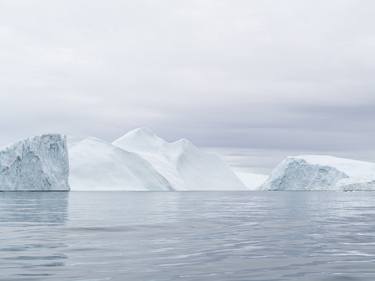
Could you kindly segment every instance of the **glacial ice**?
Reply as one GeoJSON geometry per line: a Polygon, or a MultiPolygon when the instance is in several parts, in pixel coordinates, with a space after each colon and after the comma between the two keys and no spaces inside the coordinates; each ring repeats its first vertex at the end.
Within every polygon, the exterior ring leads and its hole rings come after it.
{"type": "Polygon", "coordinates": [[[102,190],[109,191],[166,191],[172,189],[167,180],[162,176],[145,160],[136,154],[126,151],[115,146],[100,139],[91,137],[80,140],[68,137],[73,140],[69,145],[70,165],[70,184],[73,191],[77,190],[88,191],[102,190]]]}
{"type": "Polygon", "coordinates": [[[321,155],[301,155],[303,156],[289,157],[283,161],[272,171],[271,175],[261,187],[262,190],[375,190],[375,163],[353,160],[321,155]]]}
{"type": "Polygon", "coordinates": [[[185,138],[175,142],[167,142],[147,129],[140,128],[132,131],[112,143],[95,138],[69,138],[67,144],[67,138],[58,134],[52,134],[33,137],[16,143],[0,150],[0,191],[69,191],[69,182],[73,190],[108,190],[149,191],[230,190],[342,190],[346,191],[367,190],[375,190],[375,163],[353,160],[321,155],[305,155],[286,158],[274,169],[269,177],[240,170],[232,171],[222,159],[216,155],[202,151],[185,138]]]}
{"type": "Polygon", "coordinates": [[[234,170],[235,173],[238,177],[245,185],[248,189],[254,191],[259,190],[260,186],[267,180],[268,176],[263,174],[259,174],[251,172],[240,170],[234,170]]]}
{"type": "Polygon", "coordinates": [[[201,151],[189,141],[185,139],[170,143],[159,137],[148,129],[140,128],[130,132],[113,142],[113,145],[130,152],[136,153],[147,161],[165,178],[166,178],[174,190],[184,191],[201,190],[245,190],[247,189],[241,181],[219,156],[201,151]]]}
{"type": "Polygon", "coordinates": [[[18,142],[5,148],[0,151],[0,191],[65,191],[69,190],[69,185],[68,181],[69,173],[69,168],[68,153],[66,141],[66,137],[58,134],[47,134],[26,139],[18,142]]]}

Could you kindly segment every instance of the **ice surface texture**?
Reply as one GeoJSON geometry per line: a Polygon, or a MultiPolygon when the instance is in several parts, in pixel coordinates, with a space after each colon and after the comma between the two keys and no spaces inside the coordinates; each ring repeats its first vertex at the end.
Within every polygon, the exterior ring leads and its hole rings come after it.
{"type": "Polygon", "coordinates": [[[111,144],[97,138],[90,137],[74,143],[70,147],[70,165],[71,169],[70,181],[72,190],[77,190],[92,191],[97,190],[116,191],[167,191],[172,189],[167,180],[162,176],[145,160],[136,154],[125,151],[111,144]]]}
{"type": "Polygon", "coordinates": [[[245,185],[249,190],[255,191],[259,190],[261,185],[267,180],[268,176],[263,174],[257,174],[252,172],[246,171],[239,171],[234,170],[234,171],[237,176],[245,185]]]}
{"type": "Polygon", "coordinates": [[[165,178],[166,178],[174,190],[182,191],[203,190],[244,190],[248,189],[220,157],[214,154],[204,152],[192,144],[189,140],[183,139],[173,142],[168,142],[154,134],[150,129],[140,128],[130,132],[113,142],[113,145],[125,150],[139,155],[148,162],[149,162],[154,169],[165,178]]]}
{"type": "Polygon", "coordinates": [[[339,158],[330,156],[314,155],[303,155],[305,156],[288,157],[274,169],[271,175],[261,187],[264,190],[368,190],[375,189],[375,163],[339,158]]]}
{"type": "Polygon", "coordinates": [[[69,186],[68,180],[69,176],[69,166],[67,145],[66,141],[66,137],[58,134],[47,134],[26,139],[9,146],[0,151],[0,191],[69,191],[69,186]]]}

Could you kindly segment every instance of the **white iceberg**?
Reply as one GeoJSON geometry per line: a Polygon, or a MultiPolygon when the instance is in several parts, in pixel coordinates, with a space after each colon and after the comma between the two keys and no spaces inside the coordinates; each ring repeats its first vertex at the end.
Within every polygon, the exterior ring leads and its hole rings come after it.
{"type": "Polygon", "coordinates": [[[166,178],[174,190],[182,191],[205,190],[246,190],[245,186],[229,167],[221,158],[214,154],[207,153],[200,150],[189,141],[185,139],[170,143],[164,140],[156,135],[148,129],[140,128],[130,132],[113,142],[113,145],[130,152],[138,154],[151,164],[164,178],[166,178]]]}
{"type": "Polygon", "coordinates": [[[97,190],[116,191],[164,191],[171,190],[171,187],[167,180],[162,176],[145,160],[136,154],[128,152],[102,140],[90,137],[82,140],[73,139],[69,146],[70,164],[70,184],[72,190],[93,191],[97,190]]]}
{"type": "Polygon", "coordinates": [[[66,141],[66,137],[58,134],[47,134],[30,138],[16,143],[5,148],[0,151],[0,191],[69,191],[69,186],[68,180],[69,176],[69,168],[68,153],[66,141]]]}
{"type": "Polygon", "coordinates": [[[375,163],[361,161],[321,155],[302,155],[304,156],[289,157],[280,163],[273,171],[271,175],[261,187],[262,190],[375,190],[375,163]]]}
{"type": "Polygon", "coordinates": [[[258,190],[259,190],[261,185],[267,180],[268,176],[263,174],[258,174],[246,171],[236,171],[235,169],[235,173],[238,177],[245,185],[248,189],[253,191],[258,190]]]}

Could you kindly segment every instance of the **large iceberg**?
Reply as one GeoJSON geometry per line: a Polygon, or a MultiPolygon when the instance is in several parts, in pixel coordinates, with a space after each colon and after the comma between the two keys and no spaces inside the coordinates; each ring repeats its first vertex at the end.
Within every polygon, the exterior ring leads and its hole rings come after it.
{"type": "Polygon", "coordinates": [[[351,190],[375,190],[375,163],[353,160],[321,155],[302,155],[304,156],[289,157],[283,161],[273,170],[271,175],[261,187],[262,190],[351,190]]]}
{"type": "Polygon", "coordinates": [[[113,145],[130,152],[138,154],[152,165],[162,176],[166,178],[174,190],[182,191],[205,190],[246,190],[247,188],[221,158],[214,154],[207,153],[200,150],[189,141],[185,139],[170,143],[159,137],[148,129],[140,128],[130,132],[113,142],[113,145]]]}
{"type": "Polygon", "coordinates": [[[68,153],[66,141],[66,137],[58,134],[47,134],[26,139],[5,148],[0,151],[0,191],[65,191],[69,190],[68,178],[69,176],[69,168],[68,153]]]}
{"type": "Polygon", "coordinates": [[[94,191],[96,190],[117,191],[166,191],[172,189],[167,180],[162,176],[144,159],[134,153],[125,151],[111,144],[96,138],[90,137],[79,141],[69,137],[70,173],[70,184],[72,190],[94,191]]]}

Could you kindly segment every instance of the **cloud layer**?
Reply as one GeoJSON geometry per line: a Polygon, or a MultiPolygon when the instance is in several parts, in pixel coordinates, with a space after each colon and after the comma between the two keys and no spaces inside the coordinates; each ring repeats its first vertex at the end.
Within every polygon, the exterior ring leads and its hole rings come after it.
{"type": "Polygon", "coordinates": [[[1,0],[0,5],[0,112],[1,145],[25,136],[51,131],[58,131],[75,135],[94,135],[110,140],[135,127],[149,126],[168,139],[186,137],[203,146],[237,147],[249,149],[288,151],[292,150],[317,152],[334,151],[363,157],[365,151],[374,151],[375,137],[373,121],[375,117],[375,63],[374,0],[333,0],[329,1],[271,0],[202,0],[182,1],[162,0],[116,1],[77,0],[55,1],[23,1],[1,0]]]}

